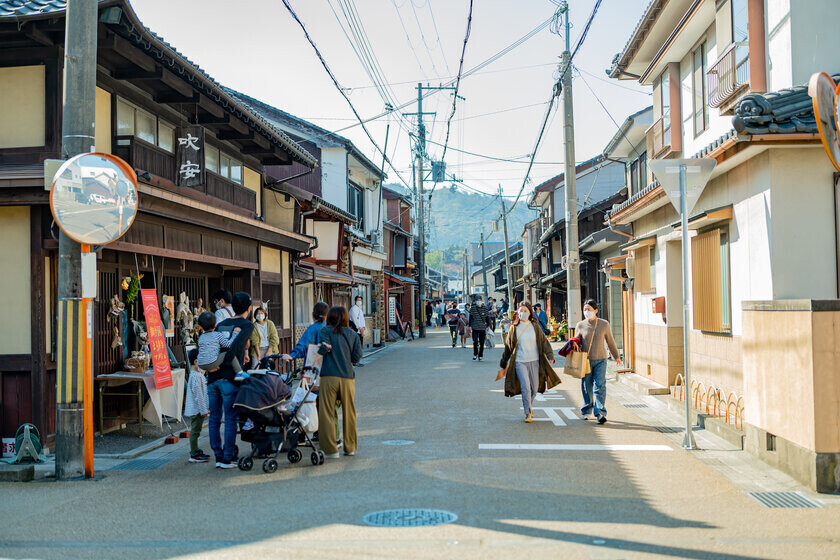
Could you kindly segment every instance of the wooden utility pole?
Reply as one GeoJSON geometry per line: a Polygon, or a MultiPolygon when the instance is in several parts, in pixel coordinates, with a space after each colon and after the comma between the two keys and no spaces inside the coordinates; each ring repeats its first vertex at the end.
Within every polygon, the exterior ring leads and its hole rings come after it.
{"type": "Polygon", "coordinates": [[[508,234],[505,203],[503,198],[501,185],[499,185],[499,195],[501,203],[504,236],[505,250],[506,273],[507,279],[508,305],[513,307],[513,282],[510,259],[508,234]]]}

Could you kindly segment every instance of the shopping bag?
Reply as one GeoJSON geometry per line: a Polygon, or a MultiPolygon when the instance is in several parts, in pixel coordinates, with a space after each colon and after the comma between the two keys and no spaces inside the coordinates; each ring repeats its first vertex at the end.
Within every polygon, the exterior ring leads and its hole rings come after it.
{"type": "Polygon", "coordinates": [[[301,405],[297,413],[297,418],[306,432],[311,434],[318,430],[318,414],[316,404],[307,402],[301,405]]]}
{"type": "Polygon", "coordinates": [[[572,351],[565,359],[564,373],[574,378],[582,378],[590,372],[590,366],[587,352],[579,351],[572,351]]]}

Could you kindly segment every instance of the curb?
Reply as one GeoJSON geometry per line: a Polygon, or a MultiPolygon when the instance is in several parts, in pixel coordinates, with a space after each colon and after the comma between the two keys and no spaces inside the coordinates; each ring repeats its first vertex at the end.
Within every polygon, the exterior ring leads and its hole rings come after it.
{"type": "Polygon", "coordinates": [[[119,459],[133,459],[139,456],[159,448],[165,445],[167,439],[171,436],[166,436],[123,453],[110,453],[94,454],[94,458],[119,459]]]}

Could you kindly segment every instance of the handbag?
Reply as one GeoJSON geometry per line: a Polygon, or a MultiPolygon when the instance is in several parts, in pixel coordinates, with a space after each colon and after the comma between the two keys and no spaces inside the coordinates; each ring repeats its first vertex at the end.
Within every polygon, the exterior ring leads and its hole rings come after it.
{"type": "Polygon", "coordinates": [[[587,351],[572,351],[566,358],[564,368],[564,373],[572,377],[580,379],[591,372],[590,361],[589,363],[588,355],[595,337],[594,331],[587,351]]]}

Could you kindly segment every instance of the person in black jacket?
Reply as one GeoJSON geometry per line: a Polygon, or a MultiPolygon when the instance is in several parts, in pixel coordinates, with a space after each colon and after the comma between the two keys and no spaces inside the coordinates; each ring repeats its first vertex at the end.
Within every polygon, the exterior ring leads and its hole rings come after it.
{"type": "Polygon", "coordinates": [[[343,441],[344,454],[351,456],[356,455],[357,435],[355,400],[355,373],[353,367],[362,357],[362,348],[357,335],[349,326],[349,314],[343,306],[333,306],[327,315],[326,326],[322,328],[318,335],[319,353],[324,356],[320,372],[320,387],[318,399],[319,415],[319,439],[321,450],[325,453],[327,458],[339,458],[338,447],[335,437],[336,411],[336,401],[341,401],[343,441]]]}
{"type": "Polygon", "coordinates": [[[490,323],[489,315],[481,295],[476,295],[474,305],[470,308],[469,319],[469,325],[472,330],[474,353],[473,360],[482,361],[487,329],[490,323]]]}
{"type": "Polygon", "coordinates": [[[230,469],[236,466],[233,462],[236,457],[237,413],[233,407],[238,391],[238,386],[234,379],[236,374],[230,362],[235,356],[241,364],[245,364],[247,356],[246,345],[254,328],[254,324],[249,318],[251,303],[251,297],[246,292],[237,292],[232,298],[231,304],[235,316],[218,323],[215,330],[222,332],[234,332],[239,329],[226,353],[225,358],[217,370],[209,372],[207,380],[210,415],[208,424],[210,444],[215,455],[217,468],[230,469]],[[221,440],[220,431],[223,416],[224,418],[224,445],[221,440]]]}

